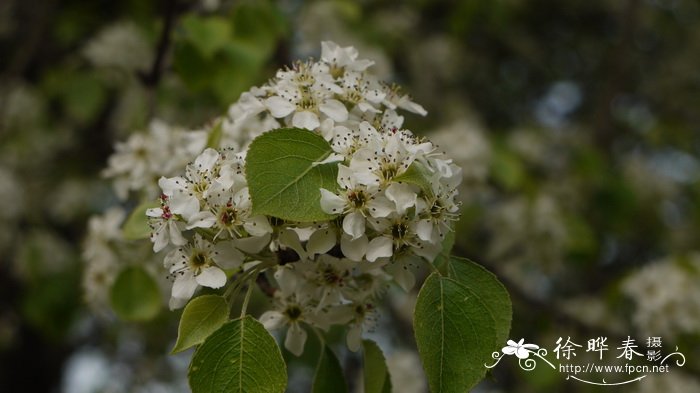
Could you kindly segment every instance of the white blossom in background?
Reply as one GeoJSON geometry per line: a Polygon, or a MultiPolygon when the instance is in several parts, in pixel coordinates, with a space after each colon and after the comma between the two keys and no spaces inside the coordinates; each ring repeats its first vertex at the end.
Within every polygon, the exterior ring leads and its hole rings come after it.
{"type": "MultiPolygon", "coordinates": [[[[457,165],[462,168],[463,182],[463,187],[468,187],[472,188],[476,184],[481,184],[485,182],[488,175],[492,157],[491,145],[489,141],[480,126],[465,118],[459,118],[445,126],[431,133],[430,137],[438,149],[444,151],[446,155],[452,158],[457,165]]],[[[460,195],[463,198],[471,193],[464,193],[460,195]]]]}
{"type": "Polygon", "coordinates": [[[148,133],[133,133],[127,141],[117,143],[115,147],[115,153],[108,158],[108,166],[103,172],[104,176],[112,179],[115,190],[120,199],[125,200],[132,191],[139,192],[145,195],[156,196],[158,191],[157,180],[162,176],[173,175],[180,172],[182,168],[202,151],[206,144],[207,138],[207,131],[187,131],[182,129],[171,127],[159,120],[153,120],[149,126],[148,133]]]}
{"type": "Polygon", "coordinates": [[[425,374],[419,357],[414,351],[404,350],[400,350],[387,356],[387,365],[391,379],[393,391],[405,393],[421,393],[427,390],[425,374]]]}
{"type": "Polygon", "coordinates": [[[92,216],[88,223],[88,230],[83,249],[82,258],[85,263],[85,269],[83,275],[83,289],[84,297],[89,306],[98,311],[103,310],[109,303],[109,290],[119,271],[122,262],[116,252],[114,243],[123,241],[121,226],[126,216],[126,212],[122,208],[114,207],[109,209],[100,216],[92,216]]]}
{"type": "Polygon", "coordinates": [[[106,27],[87,43],[83,49],[83,54],[95,67],[111,67],[121,69],[125,71],[147,70],[150,66],[152,62],[153,51],[150,47],[143,31],[134,23],[125,21],[116,23],[106,27]]]}
{"type": "Polygon", "coordinates": [[[557,199],[551,195],[543,193],[532,198],[522,197],[514,198],[501,203],[496,209],[492,209],[487,223],[493,233],[498,233],[488,246],[488,253],[490,259],[501,260],[506,259],[512,262],[529,262],[536,261],[537,265],[556,270],[562,258],[568,239],[568,231],[562,216],[561,208],[557,199]]]}
{"type": "Polygon", "coordinates": [[[627,277],[623,282],[621,288],[622,292],[633,300],[635,304],[632,321],[638,330],[643,334],[662,336],[672,338],[684,333],[695,333],[700,325],[700,287],[698,283],[700,279],[700,254],[695,253],[685,256],[669,257],[653,262],[627,277]]]}
{"type": "Polygon", "coordinates": [[[644,378],[643,383],[638,383],[633,386],[637,387],[631,392],[638,393],[656,393],[660,392],[669,393],[687,393],[700,391],[700,380],[696,377],[673,370],[676,372],[670,373],[653,373],[644,378]]]}

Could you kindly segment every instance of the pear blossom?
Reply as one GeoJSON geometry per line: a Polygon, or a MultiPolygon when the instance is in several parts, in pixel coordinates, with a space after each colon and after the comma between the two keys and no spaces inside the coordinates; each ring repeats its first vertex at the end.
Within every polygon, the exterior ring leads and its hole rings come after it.
{"type": "Polygon", "coordinates": [[[244,259],[244,254],[229,243],[222,243],[215,245],[202,238],[199,234],[194,234],[193,244],[188,244],[173,250],[166,255],[164,263],[170,272],[170,276],[174,279],[170,304],[172,308],[178,308],[189,300],[199,286],[203,286],[216,289],[224,286],[228,280],[224,269],[232,269],[241,266],[244,259]]]}
{"type": "Polygon", "coordinates": [[[275,309],[263,313],[259,319],[268,330],[275,330],[288,325],[288,329],[285,340],[285,348],[297,356],[302,354],[307,337],[307,333],[301,326],[301,322],[306,322],[313,318],[314,313],[313,309],[312,298],[310,294],[298,290],[303,283],[298,277],[296,273],[289,269],[282,268],[276,271],[274,275],[279,285],[279,290],[275,292],[275,309]]]}
{"type": "Polygon", "coordinates": [[[151,208],[146,210],[146,214],[149,218],[149,224],[152,230],[150,238],[153,243],[153,251],[158,252],[165,248],[170,243],[179,246],[187,243],[181,232],[184,225],[179,221],[178,217],[174,215],[168,203],[168,196],[164,194],[160,196],[161,203],[161,207],[157,208],[151,208]]]}
{"type": "Polygon", "coordinates": [[[361,237],[365,232],[365,221],[368,216],[381,217],[388,215],[392,211],[389,200],[376,194],[381,190],[375,185],[371,185],[367,186],[359,184],[351,169],[339,163],[338,168],[338,183],[342,190],[340,195],[325,189],[320,189],[321,195],[320,205],[323,210],[329,214],[346,214],[343,220],[343,231],[354,239],[361,237]]]}

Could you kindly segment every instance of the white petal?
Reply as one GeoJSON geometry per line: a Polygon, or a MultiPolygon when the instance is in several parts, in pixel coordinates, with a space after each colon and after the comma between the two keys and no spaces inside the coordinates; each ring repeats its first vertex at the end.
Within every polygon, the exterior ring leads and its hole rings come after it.
{"type": "Polygon", "coordinates": [[[336,243],[336,235],[334,231],[329,229],[321,229],[314,232],[310,237],[307,243],[306,249],[308,253],[312,255],[317,254],[324,254],[330,250],[336,243]]]}
{"type": "Polygon", "coordinates": [[[420,105],[416,103],[411,101],[407,95],[403,95],[398,101],[397,106],[401,108],[420,115],[423,116],[427,115],[427,111],[420,105]]]}
{"type": "Polygon", "coordinates": [[[190,299],[188,297],[187,299],[181,298],[172,297],[169,301],[169,309],[172,311],[183,307],[187,304],[190,299]]]}
{"type": "Polygon", "coordinates": [[[291,229],[287,228],[279,234],[279,240],[281,244],[293,249],[295,251],[296,251],[302,261],[308,258],[306,252],[301,244],[298,233],[291,229]]]}
{"type": "Polygon", "coordinates": [[[344,104],[337,100],[333,99],[330,99],[319,105],[319,110],[326,115],[332,119],[337,122],[342,122],[346,121],[348,117],[348,113],[347,109],[344,104]]]}
{"type": "Polygon", "coordinates": [[[343,221],[343,229],[346,234],[351,235],[354,240],[360,237],[365,234],[365,218],[361,213],[357,212],[352,212],[345,217],[343,221]]]}
{"type": "Polygon", "coordinates": [[[217,265],[225,269],[233,269],[239,267],[242,263],[245,257],[239,250],[235,248],[233,243],[229,241],[225,241],[217,243],[214,247],[216,254],[214,255],[214,259],[217,265]]]}
{"type": "Polygon", "coordinates": [[[354,261],[361,261],[365,255],[369,242],[367,236],[361,236],[360,238],[353,240],[349,235],[343,235],[341,238],[341,250],[344,256],[354,261]]]}
{"type": "Polygon", "coordinates": [[[393,277],[396,282],[403,290],[408,292],[412,289],[415,284],[415,277],[413,273],[406,267],[406,264],[397,262],[386,266],[385,270],[393,277]]]}
{"type": "Polygon", "coordinates": [[[167,227],[164,221],[152,234],[151,239],[153,242],[153,251],[158,252],[167,246],[168,242],[167,230],[166,229],[167,227]]]}
{"type": "Polygon", "coordinates": [[[190,299],[194,293],[198,286],[197,282],[195,281],[193,271],[187,270],[181,275],[177,275],[172,288],[172,297],[183,299],[190,299]]]}
{"type": "Polygon", "coordinates": [[[146,214],[148,217],[152,217],[157,218],[162,216],[163,214],[163,209],[161,208],[150,208],[146,210],[146,214]]]}
{"type": "Polygon", "coordinates": [[[222,190],[229,190],[234,184],[237,178],[237,169],[232,166],[234,165],[223,165],[219,171],[219,177],[215,178],[216,182],[219,186],[218,188],[222,190]]]}
{"type": "Polygon", "coordinates": [[[194,196],[190,196],[183,193],[178,193],[173,196],[170,201],[171,211],[176,214],[181,214],[187,221],[193,215],[199,211],[199,200],[194,196]]]}
{"type": "Polygon", "coordinates": [[[251,115],[257,114],[265,110],[265,106],[254,95],[249,92],[245,92],[241,94],[241,95],[237,103],[245,112],[251,115]]]}
{"type": "Polygon", "coordinates": [[[215,289],[223,287],[226,283],[227,277],[223,270],[217,267],[211,266],[201,270],[200,274],[195,277],[197,283],[200,285],[215,289]]]}
{"type": "Polygon", "coordinates": [[[170,241],[175,245],[179,246],[187,243],[187,240],[183,237],[181,233],[180,228],[176,222],[172,220],[168,220],[168,229],[170,241]]]}
{"type": "Polygon", "coordinates": [[[186,229],[199,228],[210,228],[216,224],[217,219],[215,215],[209,211],[200,211],[190,216],[186,229]]]}
{"type": "Polygon", "coordinates": [[[207,148],[195,159],[194,164],[196,169],[201,172],[207,171],[211,171],[214,166],[220,155],[217,151],[211,148],[207,148]]]}
{"type": "Polygon", "coordinates": [[[281,118],[286,116],[293,112],[296,108],[296,106],[283,98],[278,96],[273,96],[265,100],[264,104],[270,111],[272,115],[276,118],[281,118]]]}
{"type": "Polygon", "coordinates": [[[361,348],[362,338],[362,330],[360,324],[354,324],[348,331],[346,338],[346,343],[349,350],[353,352],[357,352],[361,348]]]}
{"type": "Polygon", "coordinates": [[[175,177],[169,178],[161,177],[158,182],[159,187],[160,187],[165,195],[170,196],[174,195],[174,191],[183,189],[184,185],[186,184],[186,180],[182,177],[175,177]]]}
{"type": "Polygon", "coordinates": [[[257,215],[248,218],[244,221],[243,225],[247,232],[253,236],[257,237],[272,233],[273,229],[269,223],[266,217],[261,215],[257,215]]]}
{"type": "Polygon", "coordinates": [[[395,203],[397,211],[400,215],[404,214],[406,210],[416,204],[417,194],[413,190],[412,186],[406,184],[394,183],[389,186],[385,192],[386,198],[395,203]]]}
{"type": "Polygon", "coordinates": [[[376,196],[376,197],[367,202],[368,211],[372,217],[386,217],[395,211],[396,207],[395,203],[389,200],[383,196],[376,196]]]}
{"type": "Polygon", "coordinates": [[[345,205],[345,201],[339,196],[325,189],[320,189],[321,195],[320,205],[323,211],[329,214],[341,214],[345,205]]]}
{"type": "Polygon", "coordinates": [[[433,234],[433,225],[431,220],[427,219],[423,219],[418,221],[416,225],[416,232],[419,238],[424,241],[433,242],[432,236],[433,234]]]}
{"type": "Polygon", "coordinates": [[[300,327],[298,323],[293,323],[287,333],[285,341],[285,348],[289,350],[293,355],[299,356],[303,353],[305,342],[307,338],[307,334],[305,330],[300,327]]]}
{"type": "Polygon", "coordinates": [[[164,258],[164,268],[165,266],[168,270],[178,262],[180,261],[183,255],[178,249],[174,249],[169,252],[168,252],[164,258]]]}
{"type": "Polygon", "coordinates": [[[262,236],[254,236],[245,238],[237,239],[235,243],[236,247],[244,252],[253,254],[258,252],[262,250],[265,246],[269,244],[271,235],[268,233],[262,236]]]}
{"type": "Polygon", "coordinates": [[[272,310],[271,311],[267,311],[260,316],[259,320],[267,330],[274,330],[279,328],[284,325],[285,319],[284,315],[278,311],[272,310]]]}
{"type": "Polygon", "coordinates": [[[313,161],[312,166],[316,166],[330,163],[339,162],[343,162],[346,158],[342,155],[337,153],[333,153],[329,155],[324,159],[320,161],[314,162],[313,161]]]}
{"type": "Polygon", "coordinates": [[[298,280],[296,273],[290,268],[286,268],[282,267],[284,268],[280,268],[273,274],[279,286],[281,292],[284,297],[289,296],[293,294],[296,289],[298,280]]]}
{"type": "Polygon", "coordinates": [[[356,184],[354,180],[354,174],[352,170],[348,167],[342,164],[338,164],[338,172],[337,181],[341,188],[346,189],[356,189],[356,184]]]}
{"type": "Polygon", "coordinates": [[[442,251],[440,243],[433,244],[426,242],[418,241],[416,246],[412,247],[411,250],[418,256],[422,257],[431,262],[436,258],[438,254],[442,251]]]}
{"type": "Polygon", "coordinates": [[[294,127],[307,129],[310,130],[314,130],[320,126],[320,122],[318,117],[315,113],[308,111],[300,111],[295,113],[292,119],[292,124],[294,127]]]}
{"type": "Polygon", "coordinates": [[[366,100],[375,104],[381,103],[382,99],[383,101],[386,96],[386,93],[381,91],[382,90],[373,89],[375,90],[369,90],[365,92],[364,96],[366,100]]]}
{"type": "Polygon", "coordinates": [[[359,108],[361,112],[366,112],[368,111],[372,113],[379,113],[380,111],[373,106],[373,105],[368,102],[363,101],[358,103],[357,107],[359,108]]]}
{"type": "Polygon", "coordinates": [[[366,257],[368,261],[373,262],[378,258],[383,257],[388,257],[392,256],[393,252],[393,246],[392,239],[384,236],[380,236],[373,239],[369,242],[367,250],[366,257]]]}

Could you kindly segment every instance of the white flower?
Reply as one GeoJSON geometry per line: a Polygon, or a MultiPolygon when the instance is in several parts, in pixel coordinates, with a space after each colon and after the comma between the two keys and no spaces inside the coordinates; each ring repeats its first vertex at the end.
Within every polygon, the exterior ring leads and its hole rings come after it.
{"type": "Polygon", "coordinates": [[[197,228],[213,228],[217,230],[215,239],[221,238],[222,234],[227,234],[229,238],[242,237],[248,234],[254,236],[261,236],[272,233],[272,228],[265,216],[257,215],[252,215],[252,203],[247,186],[234,193],[235,188],[227,190],[220,186],[215,186],[207,200],[208,210],[201,211],[191,216],[188,223],[188,229],[197,228]]]}
{"type": "Polygon", "coordinates": [[[153,248],[154,252],[158,252],[165,248],[170,243],[177,245],[183,245],[187,243],[181,232],[183,224],[178,219],[172,212],[168,203],[168,197],[165,195],[161,195],[161,208],[155,208],[147,209],[146,214],[149,218],[149,224],[152,230],[150,238],[153,243],[153,248]]]}
{"type": "Polygon", "coordinates": [[[330,41],[322,41],[321,44],[322,49],[321,60],[326,63],[331,67],[331,74],[338,76],[338,70],[344,69],[350,71],[365,71],[370,66],[374,64],[374,61],[363,59],[357,61],[358,53],[354,47],[341,47],[335,43],[330,41]]]}
{"type": "Polygon", "coordinates": [[[169,178],[162,177],[158,183],[162,190],[164,195],[169,196],[169,202],[172,213],[181,215],[184,219],[189,221],[192,216],[200,211],[201,204],[208,196],[213,184],[217,183],[224,186],[233,183],[232,172],[226,172],[220,173],[221,167],[219,161],[221,155],[214,149],[208,148],[195,159],[194,163],[186,167],[186,173],[185,177],[178,176],[169,178]]]}
{"type": "Polygon", "coordinates": [[[431,262],[440,253],[440,244],[427,242],[420,239],[418,235],[418,221],[401,215],[394,214],[386,218],[377,218],[370,221],[375,231],[381,235],[370,241],[367,253],[367,260],[373,261],[380,257],[395,255],[405,252],[410,252],[431,262]],[[375,249],[371,249],[375,241],[375,249]]]}
{"type": "Polygon", "coordinates": [[[203,286],[211,288],[220,288],[226,284],[227,276],[223,269],[232,269],[241,266],[245,256],[229,242],[214,245],[196,233],[192,243],[173,250],[167,254],[164,260],[165,266],[169,268],[170,276],[174,278],[170,303],[172,308],[177,308],[183,305],[191,298],[198,287],[203,286]]]}
{"type": "Polygon", "coordinates": [[[295,272],[290,269],[284,268],[280,268],[274,273],[275,278],[279,285],[279,290],[275,292],[275,297],[276,309],[264,312],[259,319],[268,330],[275,330],[281,328],[286,325],[288,329],[285,341],[285,346],[289,351],[299,357],[303,352],[307,336],[306,331],[300,326],[301,322],[309,322],[313,312],[313,308],[310,302],[312,297],[302,291],[298,291],[301,285],[300,281],[295,272]]]}
{"type": "Polygon", "coordinates": [[[424,116],[427,115],[427,111],[420,105],[412,101],[409,96],[401,93],[397,85],[390,86],[385,89],[386,95],[385,99],[383,100],[383,104],[392,109],[399,108],[424,116]]]}
{"type": "Polygon", "coordinates": [[[401,135],[392,132],[384,134],[380,134],[380,138],[369,140],[367,145],[354,153],[349,166],[357,180],[361,184],[369,185],[386,186],[396,177],[406,171],[416,158],[416,155],[411,153],[407,148],[406,141],[402,140],[401,135]]]}
{"type": "Polygon", "coordinates": [[[323,69],[310,63],[296,63],[292,70],[278,72],[278,81],[268,88],[273,95],[263,101],[265,106],[275,118],[285,118],[291,115],[291,126],[313,130],[317,129],[324,119],[319,117],[321,115],[339,122],[347,121],[348,111],[344,104],[333,97],[335,93],[343,92],[333,81],[329,74],[325,74],[323,69]]]}
{"type": "Polygon", "coordinates": [[[176,174],[204,148],[207,138],[206,131],[188,131],[171,127],[159,120],[155,120],[150,123],[148,133],[135,133],[125,142],[116,143],[115,153],[108,158],[108,167],[103,171],[103,175],[113,179],[115,191],[120,199],[127,199],[129,191],[138,191],[149,196],[153,196],[157,190],[154,180],[162,176],[172,176],[176,174]]]}
{"type": "Polygon", "coordinates": [[[339,163],[337,181],[341,188],[340,196],[326,189],[321,189],[321,207],[327,214],[345,214],[342,225],[344,232],[349,235],[355,240],[365,234],[365,222],[368,215],[375,217],[383,217],[388,215],[392,211],[392,207],[385,197],[377,196],[379,189],[376,185],[371,185],[367,186],[359,184],[350,168],[339,163]]]}

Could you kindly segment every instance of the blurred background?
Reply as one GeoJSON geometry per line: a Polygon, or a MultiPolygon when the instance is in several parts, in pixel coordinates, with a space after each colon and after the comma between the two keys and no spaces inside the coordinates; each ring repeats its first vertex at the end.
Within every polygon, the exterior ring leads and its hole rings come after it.
{"type": "MultiPolygon", "coordinates": [[[[330,39],[376,62],[373,71],[383,79],[401,84],[430,114],[426,117],[408,115],[404,126],[438,143],[464,170],[461,217],[454,252],[484,265],[500,278],[511,294],[514,312],[511,336],[552,350],[559,336],[585,346],[588,339],[607,336],[611,352],[629,335],[644,349],[647,336],[662,337],[664,354],[677,349],[686,355],[686,365],[619,389],[628,392],[700,392],[700,70],[700,3],[694,0],[500,0],[482,1],[414,0],[399,2],[385,0],[287,1],[167,0],[157,1],[3,0],[0,4],[0,213],[4,227],[0,234],[0,392],[187,392],[186,371],[191,353],[168,355],[177,333],[178,313],[163,309],[152,322],[124,323],[106,306],[105,275],[89,273],[91,253],[84,245],[94,229],[109,224],[107,210],[118,205],[133,209],[135,199],[122,202],[102,174],[115,143],[148,130],[153,121],[194,130],[224,113],[242,92],[271,78],[277,68],[320,53],[320,41],[330,39]]],[[[372,337],[384,348],[396,392],[427,392],[412,338],[410,316],[415,295],[391,290],[372,337]]],[[[501,362],[475,392],[597,392],[607,389],[565,380],[565,375],[542,367],[526,373],[511,359],[501,362]]],[[[291,362],[290,392],[308,392],[314,362],[309,356],[291,362]]],[[[357,385],[358,357],[337,346],[352,386],[357,385]]],[[[133,255],[151,259],[148,247],[129,245],[133,255]]],[[[164,278],[166,272],[153,269],[154,277],[164,278]]]]}

